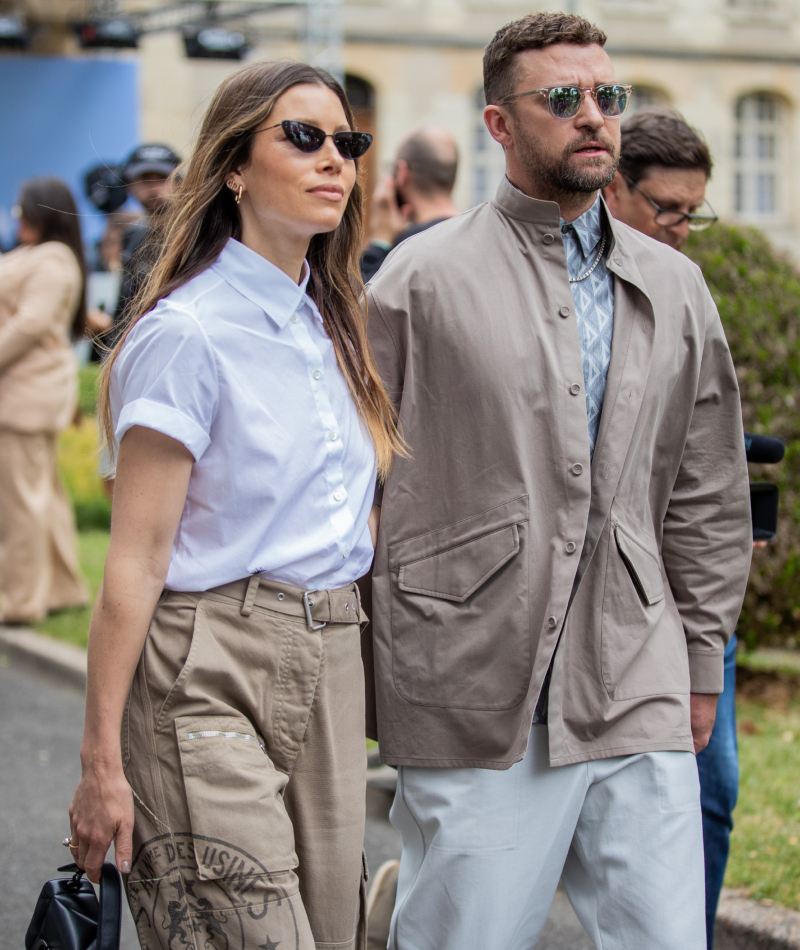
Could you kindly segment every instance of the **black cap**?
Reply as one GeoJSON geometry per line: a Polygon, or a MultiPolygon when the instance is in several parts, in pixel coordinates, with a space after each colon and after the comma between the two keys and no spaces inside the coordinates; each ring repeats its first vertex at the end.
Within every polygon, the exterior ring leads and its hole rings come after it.
{"type": "Polygon", "coordinates": [[[130,182],[137,178],[149,173],[156,173],[168,177],[181,163],[180,157],[171,149],[167,146],[162,144],[145,144],[137,147],[127,158],[123,164],[123,176],[126,182],[130,182]]]}

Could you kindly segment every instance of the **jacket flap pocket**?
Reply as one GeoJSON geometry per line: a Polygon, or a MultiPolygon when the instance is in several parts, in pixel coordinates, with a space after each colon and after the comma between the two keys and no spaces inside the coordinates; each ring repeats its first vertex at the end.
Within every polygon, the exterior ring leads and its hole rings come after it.
{"type": "Polygon", "coordinates": [[[465,601],[520,551],[519,533],[515,523],[504,528],[476,538],[443,552],[415,561],[400,568],[399,575],[399,586],[402,591],[417,593],[461,603],[465,601]]]}
{"type": "Polygon", "coordinates": [[[441,553],[510,525],[528,522],[528,495],[522,495],[510,501],[453,524],[437,529],[420,536],[392,544],[389,549],[389,569],[396,572],[403,566],[441,553]]]}
{"type": "Polygon", "coordinates": [[[653,605],[664,599],[663,579],[659,562],[645,547],[626,532],[619,524],[614,524],[616,544],[631,577],[639,593],[647,605],[653,605]]]}
{"type": "Polygon", "coordinates": [[[263,741],[246,718],[235,716],[176,717],[175,723],[198,877],[204,880],[219,880],[234,872],[241,876],[258,875],[270,871],[288,870],[297,866],[292,825],[283,803],[283,792],[288,780],[287,775],[276,769],[265,749],[263,741]]]}

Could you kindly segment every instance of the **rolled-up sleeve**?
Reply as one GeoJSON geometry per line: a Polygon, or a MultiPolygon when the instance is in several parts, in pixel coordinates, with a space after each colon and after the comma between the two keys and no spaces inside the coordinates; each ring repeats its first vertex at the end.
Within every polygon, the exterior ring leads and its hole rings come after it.
{"type": "Polygon", "coordinates": [[[112,371],[111,396],[117,445],[131,427],[138,425],[158,431],[181,442],[198,461],[208,447],[219,400],[218,373],[212,346],[201,326],[193,316],[164,302],[138,322],[129,335],[112,371]]]}

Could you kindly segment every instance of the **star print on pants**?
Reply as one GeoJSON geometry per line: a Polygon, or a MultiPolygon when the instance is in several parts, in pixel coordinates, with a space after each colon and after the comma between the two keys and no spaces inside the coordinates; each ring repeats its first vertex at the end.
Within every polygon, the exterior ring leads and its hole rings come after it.
{"type": "Polygon", "coordinates": [[[279,945],[280,941],[274,942],[267,936],[266,944],[259,945],[259,950],[277,950],[279,945]]]}

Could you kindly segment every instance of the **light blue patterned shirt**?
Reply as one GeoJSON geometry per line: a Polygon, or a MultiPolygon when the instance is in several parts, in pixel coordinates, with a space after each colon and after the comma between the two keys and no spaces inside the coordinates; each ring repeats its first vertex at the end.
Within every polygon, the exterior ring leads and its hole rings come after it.
{"type": "MultiPolygon", "coordinates": [[[[602,259],[591,275],[583,280],[570,283],[575,308],[580,340],[588,422],[590,454],[593,454],[599,429],[611,352],[614,315],[614,277],[606,268],[607,244],[602,259]]],[[[573,279],[586,272],[596,260],[603,231],[601,206],[599,196],[590,209],[573,222],[560,221],[569,275],[573,279]]]]}

